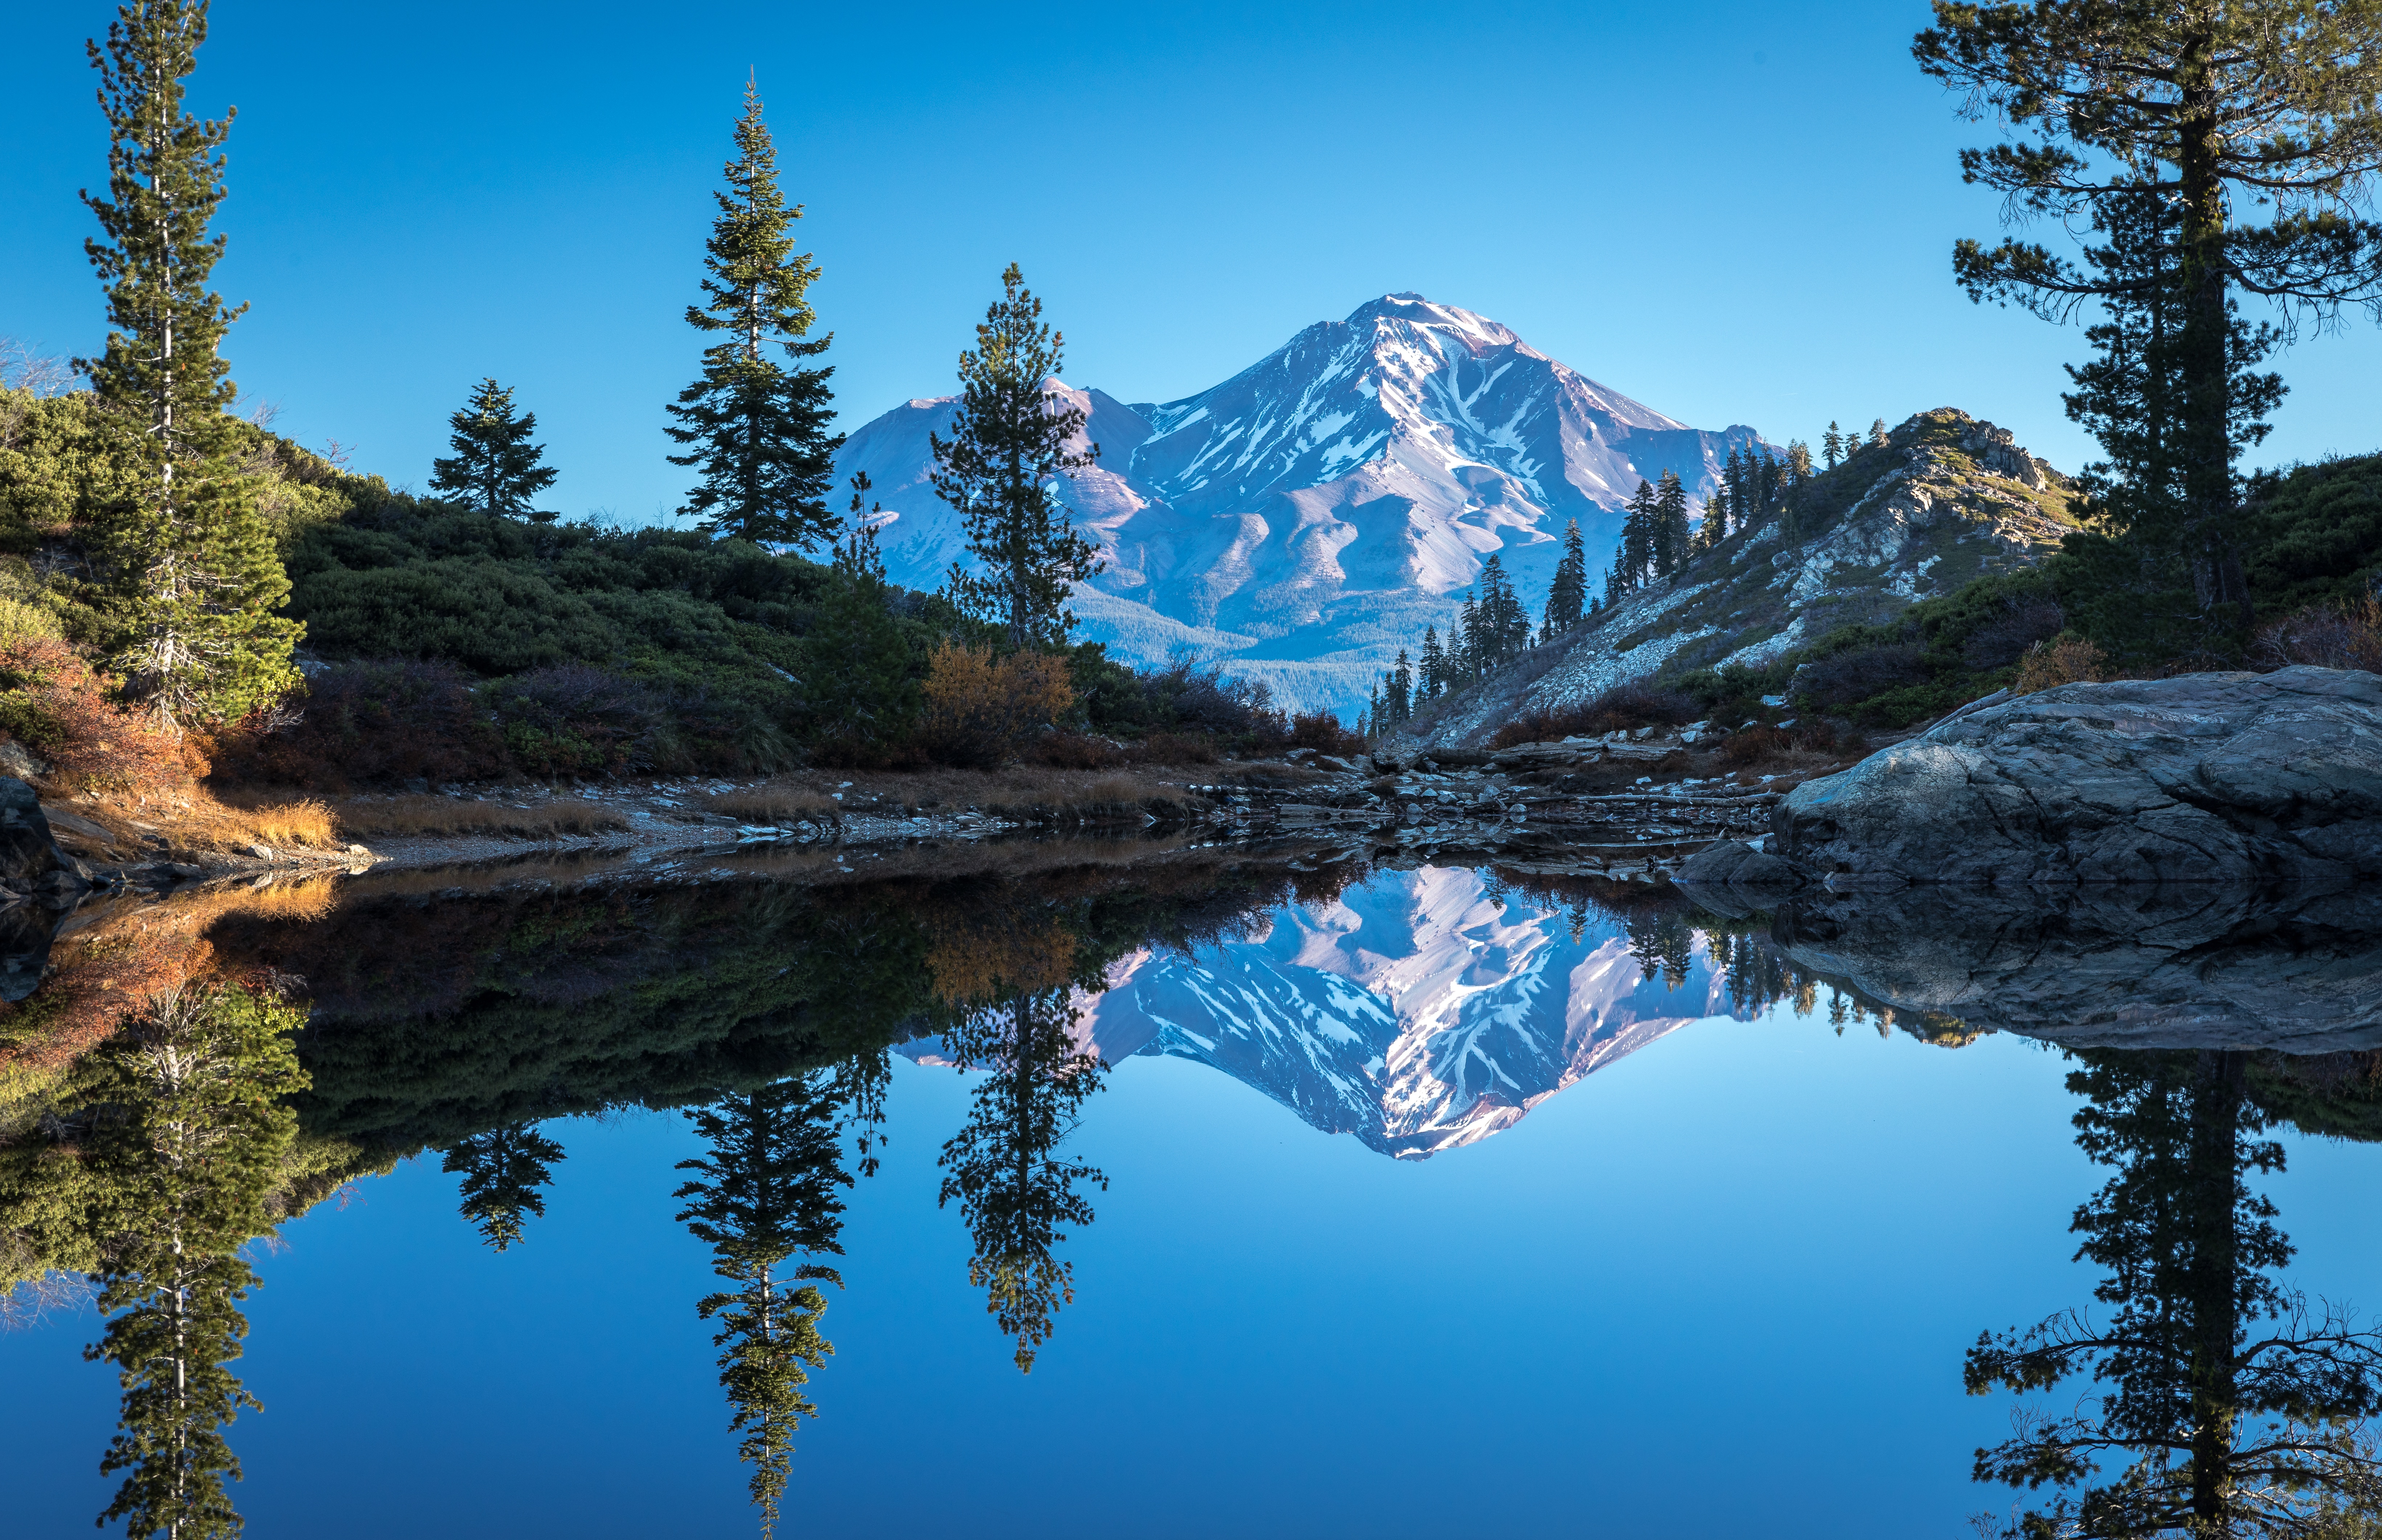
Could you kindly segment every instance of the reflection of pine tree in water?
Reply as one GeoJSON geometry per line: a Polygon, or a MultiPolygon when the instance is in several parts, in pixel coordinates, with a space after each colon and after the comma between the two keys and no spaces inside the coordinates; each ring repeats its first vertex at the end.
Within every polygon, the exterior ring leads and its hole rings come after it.
{"type": "Polygon", "coordinates": [[[2342,1513],[2374,1514],[2382,1479],[2356,1422],[2382,1409],[2382,1334],[2357,1330],[2346,1310],[2325,1303],[2314,1310],[2270,1275],[2292,1256],[2270,1201],[2251,1191],[2247,1178],[2281,1171],[2281,1147],[2254,1138],[2269,1122],[2245,1096],[2246,1054],[2232,1053],[2086,1052],[2069,1087],[2090,1099],[2075,1118],[2080,1148],[2118,1173],[2075,1214],[2080,1256],[2109,1269],[2094,1294],[2115,1311],[2103,1326],[2069,1311],[2023,1331],[1983,1335],[1969,1355],[1964,1377],[1971,1393],[2045,1391],[2074,1374],[2094,1375],[2099,1388],[2065,1414],[2020,1411],[2014,1438],[1976,1455],[1976,1480],[2081,1490],[2017,1520],[2010,1537],[2370,1534],[2342,1513]],[[2102,1460],[2131,1457],[2116,1480],[2094,1487],[2102,1460]]]}
{"type": "Polygon", "coordinates": [[[734,1410],[731,1429],[743,1435],[739,1455],[755,1467],[749,1489],[762,1512],[762,1534],[772,1534],[789,1471],[792,1435],[801,1417],[817,1415],[802,1388],[833,1349],[817,1328],[827,1304],[817,1281],[842,1283],[834,1268],[813,1263],[788,1263],[798,1255],[838,1255],[844,1204],[836,1189],[853,1185],[843,1164],[839,1111],[848,1099],[882,1097],[864,1069],[856,1076],[822,1069],[717,1101],[688,1115],[712,1149],[708,1158],[680,1162],[679,1169],[699,1173],[674,1195],[691,1202],[677,1217],[715,1250],[714,1272],[732,1286],[698,1301],[702,1317],[719,1321],[720,1381],[734,1410]]]}
{"type": "Polygon", "coordinates": [[[86,1357],[117,1364],[123,1391],[120,1430],[101,1461],[103,1473],[129,1472],[101,1522],[122,1518],[132,1537],[165,1533],[180,1539],[237,1534],[242,1525],[223,1487],[240,1469],[221,1430],[243,1409],[261,1409],[227,1366],[239,1356],[248,1324],[238,1307],[258,1278],[236,1249],[271,1227],[265,1207],[297,1127],[282,1098],[308,1085],[289,1041],[301,1013],[268,994],[191,986],[155,998],[102,1053],[105,1075],[82,1103],[96,1115],[84,1157],[108,1192],[98,1303],[110,1319],[86,1357]]]}
{"type": "Polygon", "coordinates": [[[1059,1306],[1073,1302],[1072,1266],[1051,1255],[1063,1224],[1090,1225],[1094,1216],[1087,1201],[1074,1189],[1080,1180],[1106,1189],[1106,1177],[1093,1166],[1056,1158],[1056,1150],[1078,1123],[1084,1100],[1099,1089],[1102,1066],[1096,1054],[1077,1050],[1071,1030],[1077,1018],[1068,986],[1013,995],[1001,1006],[972,1011],[943,1040],[961,1065],[992,1071],[976,1091],[966,1124],[942,1149],[940,1203],[957,1199],[975,1244],[969,1280],[988,1291],[988,1306],[1004,1335],[1015,1337],[1017,1367],[1029,1374],[1038,1346],[1049,1340],[1059,1306]]]}
{"type": "Polygon", "coordinates": [[[551,1184],[550,1165],[566,1158],[561,1147],[528,1123],[513,1123],[465,1138],[448,1150],[441,1169],[460,1175],[460,1214],[479,1228],[488,1245],[500,1252],[522,1239],[526,1216],[542,1216],[546,1205],[537,1189],[551,1184]]]}

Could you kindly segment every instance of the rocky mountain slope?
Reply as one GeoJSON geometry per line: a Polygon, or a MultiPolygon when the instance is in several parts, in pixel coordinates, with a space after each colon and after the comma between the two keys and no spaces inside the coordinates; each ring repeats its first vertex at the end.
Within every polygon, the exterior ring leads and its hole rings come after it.
{"type": "Polygon", "coordinates": [[[1946,407],[1915,415],[1892,431],[1885,446],[1867,448],[1807,485],[1786,518],[1728,540],[1692,561],[1671,580],[1636,590],[1582,629],[1471,687],[1416,725],[1418,743],[1474,746],[1522,712],[1581,704],[1620,683],[1731,665],[1763,666],[1843,625],[1885,623],[1919,600],[1950,594],[1978,576],[2034,564],[2076,525],[2067,479],[2017,445],[2011,433],[1946,407]]]}
{"type": "MultiPolygon", "coordinates": [[[[1543,593],[1568,519],[1579,519],[1592,561],[1604,561],[1617,541],[1621,506],[1639,483],[1673,469],[1700,499],[1731,451],[1761,442],[1751,427],[1695,430],[1584,376],[1486,317],[1405,292],[1364,303],[1343,321],[1314,324],[1250,368],[1203,392],[1165,403],[1125,404],[1099,390],[1050,384],[1089,414],[1084,437],[1100,446],[1100,463],[1061,488],[1109,564],[1077,605],[1091,634],[1135,661],[1158,662],[1186,647],[1271,684],[1290,703],[1353,710],[1381,669],[1431,622],[1445,627],[1487,556],[1499,551],[1525,594],[1543,593]]],[[[933,587],[966,551],[956,516],[931,492],[929,433],[948,433],[955,398],[915,399],[853,432],[838,460],[839,476],[866,470],[891,519],[881,535],[890,574],[907,585],[933,587]]]]}

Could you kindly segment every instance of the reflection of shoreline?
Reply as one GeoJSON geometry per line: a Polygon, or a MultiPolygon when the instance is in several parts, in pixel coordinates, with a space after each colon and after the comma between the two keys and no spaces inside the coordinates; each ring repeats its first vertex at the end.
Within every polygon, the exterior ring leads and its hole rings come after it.
{"type": "Polygon", "coordinates": [[[1765,915],[1742,892],[1688,887],[1689,896],[1718,914],[1767,929],[1762,944],[1794,967],[1901,1013],[1933,1019],[1938,1032],[2007,1031],[2075,1047],[2266,1049],[2301,1054],[2382,1048],[2382,893],[2368,888],[2159,886],[2010,891],[1912,888],[1890,893],[1781,894],[1765,915]]]}

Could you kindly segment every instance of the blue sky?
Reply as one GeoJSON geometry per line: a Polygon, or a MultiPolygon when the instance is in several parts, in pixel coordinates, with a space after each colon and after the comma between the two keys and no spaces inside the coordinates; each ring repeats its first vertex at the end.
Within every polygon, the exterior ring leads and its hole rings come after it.
{"type": "MultiPolygon", "coordinates": [[[[240,385],[301,442],[352,445],[355,466],[418,486],[471,384],[494,374],[539,416],[563,511],[645,519],[681,497],[660,408],[692,376],[701,340],[682,321],[746,69],[755,69],[824,278],[815,290],[847,428],[913,395],[940,394],[1005,262],[1017,259],[1069,338],[1068,377],[1135,401],[1191,394],[1251,363],[1305,325],[1402,289],[1486,313],[1591,376],[1701,427],[1749,422],[1774,439],[1951,403],[2002,423],[2064,468],[2087,456],[2057,398],[2081,332],[1968,303],[1948,279],[1953,238],[1996,233],[1995,200],[1958,181],[1955,150],[1983,136],[1908,59],[1923,5],[907,6],[417,3],[392,9],[218,0],[193,103],[237,105],[220,288],[254,307],[226,346],[240,385]]],[[[0,166],[0,331],[64,353],[92,348],[102,325],[76,191],[104,178],[104,133],[81,46],[114,13],[102,0],[50,0],[10,16],[13,152],[0,166]]],[[[2376,448],[2369,395],[2382,344],[2364,320],[2281,361],[2293,389],[2264,462],[2376,448]]]]}

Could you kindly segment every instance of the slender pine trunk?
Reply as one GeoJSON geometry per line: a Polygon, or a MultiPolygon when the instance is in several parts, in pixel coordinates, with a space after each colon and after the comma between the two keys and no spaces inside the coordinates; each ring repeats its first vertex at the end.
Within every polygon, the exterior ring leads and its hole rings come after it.
{"type": "Polygon", "coordinates": [[[2192,1511],[2200,1533],[2212,1535],[2230,1534],[2233,1479],[2230,1461],[2239,1402],[2236,1345],[2239,1333],[2236,1278],[2238,1262],[2236,1153],[2245,1074],[2245,1057],[2239,1052],[2204,1051],[2199,1054],[2190,1145],[2192,1226],[2195,1253],[2190,1294],[2192,1332],[2192,1511]]]}
{"type": "Polygon", "coordinates": [[[2236,514],[2230,436],[2230,351],[2225,251],[2229,208],[2217,162],[2223,141],[2214,59],[2216,43],[2212,26],[2186,41],[2178,73],[2183,84],[2178,106],[2182,215],[2181,240],[2183,400],[2182,453],[2185,547],[2204,625],[2213,630],[2248,626],[2253,616],[2246,584],[2233,537],[2236,514]]]}

